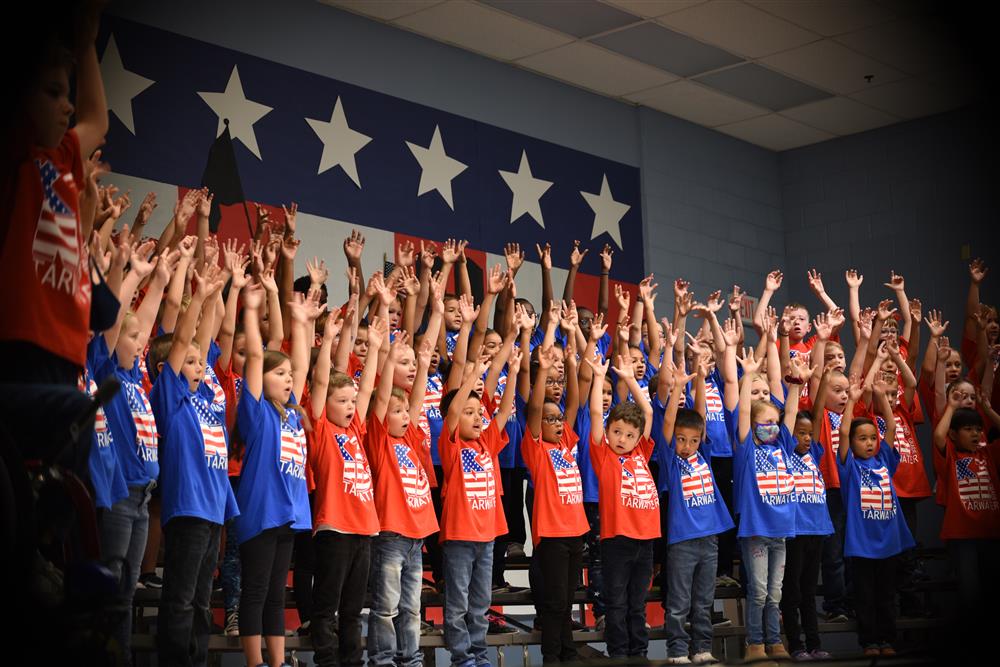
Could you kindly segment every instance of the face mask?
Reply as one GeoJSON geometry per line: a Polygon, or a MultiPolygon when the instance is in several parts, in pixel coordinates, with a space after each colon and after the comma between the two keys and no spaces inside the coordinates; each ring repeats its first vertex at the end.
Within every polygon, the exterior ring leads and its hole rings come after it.
{"type": "Polygon", "coordinates": [[[756,424],[754,427],[754,433],[757,440],[764,444],[772,444],[778,439],[780,431],[780,426],[777,424],[756,424]]]}

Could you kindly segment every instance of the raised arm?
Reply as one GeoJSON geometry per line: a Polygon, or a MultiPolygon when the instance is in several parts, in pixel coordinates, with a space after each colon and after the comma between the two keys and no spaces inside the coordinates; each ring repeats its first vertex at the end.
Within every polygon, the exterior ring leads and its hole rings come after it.
{"type": "Polygon", "coordinates": [[[551,258],[551,245],[547,243],[543,246],[536,243],[536,249],[538,254],[541,267],[542,277],[542,299],[539,311],[541,315],[539,321],[539,325],[544,328],[549,324],[549,310],[553,301],[553,288],[551,278],[552,261],[551,258]]]}
{"type": "Polygon", "coordinates": [[[786,399],[786,407],[783,418],[783,422],[789,433],[794,431],[798,408],[798,404],[801,393],[802,387],[807,380],[811,373],[808,365],[803,357],[797,357],[791,361],[786,379],[788,383],[788,395],[786,399]]]}
{"type": "Polygon", "coordinates": [[[853,419],[855,406],[861,399],[864,389],[864,382],[859,378],[856,377],[851,379],[848,389],[848,400],[842,418],[839,430],[839,438],[838,457],[841,464],[846,462],[848,452],[850,451],[850,429],[853,419]]]}
{"type": "MultiPolygon", "coordinates": [[[[989,269],[982,259],[976,258],[969,263],[970,284],[966,304],[963,337],[972,340],[976,340],[977,324],[975,318],[980,309],[980,286],[988,273],[989,269]]],[[[969,359],[963,359],[967,366],[972,367],[975,360],[969,359]]]]}
{"type": "MultiPolygon", "coordinates": [[[[321,294],[319,288],[310,288],[309,294],[305,297],[297,293],[289,303],[289,313],[291,317],[291,362],[293,378],[293,386],[292,390],[298,401],[305,386],[313,344],[316,321],[325,310],[325,304],[320,303],[321,294]]],[[[327,317],[327,321],[332,320],[336,321],[334,314],[330,313],[327,317]]],[[[329,358],[329,346],[326,351],[329,358]]]]}
{"type": "Polygon", "coordinates": [[[197,238],[193,236],[187,236],[179,244],[180,258],[172,276],[166,296],[160,324],[166,332],[172,332],[175,328],[188,277],[188,270],[193,258],[197,238]]]}
{"type": "Polygon", "coordinates": [[[815,269],[811,269],[807,274],[807,276],[810,288],[814,295],[824,304],[825,308],[829,311],[838,309],[838,306],[826,292],[822,279],[822,274],[815,269]]]}
{"type": "Polygon", "coordinates": [[[845,272],[845,280],[847,284],[849,293],[848,309],[856,346],[860,344],[859,329],[859,319],[861,311],[860,302],[860,286],[862,285],[864,278],[856,269],[850,269],[845,272]]]}
{"type": "Polygon", "coordinates": [[[609,360],[602,360],[600,355],[595,352],[593,356],[584,358],[584,362],[591,368],[592,378],[589,401],[589,408],[591,420],[590,438],[592,442],[603,442],[605,434],[605,429],[603,409],[602,392],[603,379],[607,374],[610,362],[609,360]]]}
{"type": "Polygon", "coordinates": [[[634,364],[631,356],[627,354],[618,355],[614,369],[619,378],[623,378],[628,388],[632,395],[634,401],[641,409],[645,418],[643,437],[648,438],[651,432],[652,424],[652,408],[649,400],[636,381],[634,370],[634,364]]]}
{"type": "MultiPolygon", "coordinates": [[[[488,361],[484,355],[474,363],[460,363],[461,379],[460,383],[445,415],[444,420],[449,433],[454,435],[458,427],[460,417],[467,401],[477,381],[486,370],[488,361]]],[[[453,361],[453,366],[458,364],[453,361]]]]}
{"type": "Polygon", "coordinates": [[[82,157],[86,159],[104,143],[109,127],[108,110],[100,66],[98,63],[95,44],[100,20],[100,10],[103,3],[91,2],[86,4],[86,11],[76,36],[76,96],[75,113],[76,121],[75,130],[79,139],[82,157]]]}
{"type": "MultiPolygon", "coordinates": [[[[404,351],[408,346],[409,336],[407,332],[403,331],[392,342],[382,370],[374,400],[373,409],[374,415],[380,422],[384,422],[390,397],[392,392],[395,368],[404,351]]],[[[426,388],[426,372],[425,374],[424,388],[426,388]]],[[[415,378],[413,389],[417,387],[415,378]]]]}
{"type": "MultiPolygon", "coordinates": [[[[374,363],[365,363],[359,383],[356,408],[357,414],[366,415],[375,384],[375,377],[378,371],[378,366],[374,363]]],[[[384,344],[388,345],[389,334],[387,322],[381,318],[376,316],[369,325],[368,338],[369,350],[367,358],[369,362],[378,358],[378,353],[384,344]]]]}
{"type": "MultiPolygon", "coordinates": [[[[751,397],[752,381],[747,376],[740,389],[739,398],[739,410],[737,430],[737,442],[733,443],[734,447],[744,442],[751,431],[751,397]]],[[[758,371],[763,363],[763,359],[758,359],[752,349],[745,349],[743,357],[737,359],[744,370],[744,377],[758,371]]]]}
{"type": "Polygon", "coordinates": [[[546,384],[548,379],[556,376],[555,365],[558,360],[559,352],[552,346],[539,350],[538,359],[538,366],[527,406],[526,425],[530,434],[536,438],[541,438],[541,425],[546,384]]]}
{"type": "Polygon", "coordinates": [[[723,332],[726,348],[723,355],[722,362],[719,366],[724,385],[723,390],[723,396],[724,406],[727,411],[734,411],[738,404],[740,392],[738,384],[737,351],[739,340],[739,333],[734,319],[728,319],[723,328],[723,332]]]}
{"type": "Polygon", "coordinates": [[[195,275],[196,287],[193,292],[189,305],[180,319],[177,327],[173,334],[171,345],[167,360],[173,372],[179,373],[183,365],[189,347],[193,339],[202,310],[206,302],[213,298],[222,289],[222,282],[217,269],[213,270],[209,268],[209,274],[202,278],[196,271],[195,275]]]}
{"type": "Polygon", "coordinates": [[[574,299],[575,280],[581,264],[584,258],[589,250],[585,249],[580,252],[580,240],[574,240],[570,258],[570,267],[566,279],[563,292],[562,301],[569,302],[574,299]]]}
{"type": "Polygon", "coordinates": [[[753,321],[755,328],[762,321],[772,298],[774,294],[780,287],[783,281],[783,275],[781,271],[777,270],[773,270],[766,276],[765,285],[753,315],[753,321]]]}
{"type": "Polygon", "coordinates": [[[243,252],[242,246],[238,250],[235,239],[231,239],[223,246],[224,258],[228,271],[231,275],[229,291],[225,303],[225,310],[217,340],[220,349],[219,368],[230,368],[236,326],[238,305],[241,291],[247,286],[249,279],[246,270],[249,264],[249,259],[243,252]]]}
{"type": "MultiPolygon", "coordinates": [[[[249,391],[254,398],[259,400],[262,394],[263,386],[263,354],[264,350],[260,330],[259,313],[266,291],[258,284],[251,284],[243,292],[243,313],[246,341],[246,359],[244,365],[244,390],[249,391]]],[[[322,397],[319,402],[321,407],[314,412],[318,415],[322,410],[322,405],[325,401],[325,388],[328,381],[328,361],[327,370],[322,397]]],[[[315,407],[317,394],[312,395],[315,407]]]]}
{"type": "Polygon", "coordinates": [[[579,408],[580,404],[579,372],[576,349],[572,343],[568,343],[565,352],[565,364],[566,390],[564,418],[567,423],[574,425],[579,408]]]}
{"type": "Polygon", "coordinates": [[[930,310],[925,320],[930,334],[923,360],[921,371],[921,379],[930,386],[934,386],[935,376],[935,372],[937,367],[939,342],[941,337],[947,329],[950,322],[946,321],[942,321],[942,317],[940,311],[934,310],[930,310]]]}
{"type": "Polygon", "coordinates": [[[909,341],[912,330],[912,323],[909,300],[905,291],[905,282],[903,276],[899,275],[892,271],[889,282],[883,284],[894,292],[898,306],[900,317],[899,337],[909,341]]]}
{"type": "Polygon", "coordinates": [[[654,369],[659,370],[661,361],[662,345],[658,331],[658,325],[655,310],[656,289],[659,285],[653,282],[653,273],[639,283],[639,299],[643,305],[643,310],[649,343],[649,348],[647,352],[650,364],[654,369]]]}
{"type": "MultiPolygon", "coordinates": [[[[687,374],[684,368],[675,366],[669,375],[670,391],[670,396],[665,409],[662,431],[665,441],[669,444],[673,439],[677,413],[687,384],[696,374],[687,374]]],[[[702,376],[702,387],[705,379],[702,376]]],[[[667,373],[665,368],[663,373],[667,373]]],[[[700,412],[704,416],[705,412],[700,412]]]]}
{"type": "Polygon", "coordinates": [[[601,262],[601,269],[597,309],[597,314],[603,315],[606,320],[608,318],[609,290],[609,277],[610,269],[612,265],[613,249],[606,243],[600,254],[601,262]]]}

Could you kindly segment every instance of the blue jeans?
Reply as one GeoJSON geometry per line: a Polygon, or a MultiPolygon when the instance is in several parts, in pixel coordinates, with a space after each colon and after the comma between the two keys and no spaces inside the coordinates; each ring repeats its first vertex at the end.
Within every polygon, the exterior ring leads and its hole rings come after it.
{"type": "Polygon", "coordinates": [[[776,644],[780,642],[780,627],[779,612],[786,555],[785,538],[753,537],[740,538],[741,552],[747,575],[746,617],[747,637],[747,644],[776,644]]]}
{"type": "Polygon", "coordinates": [[[827,505],[835,532],[825,538],[823,546],[821,571],[823,584],[823,610],[829,614],[844,613],[848,610],[845,565],[843,553],[846,523],[846,514],[839,488],[827,489],[827,505]]]}
{"type": "Polygon", "coordinates": [[[373,546],[374,553],[371,576],[372,604],[368,627],[368,646],[369,664],[390,667],[394,665],[410,667],[422,664],[422,654],[419,646],[422,573],[422,550],[423,540],[408,538],[393,532],[382,532],[374,539],[373,546]]]}
{"type": "Polygon", "coordinates": [[[478,542],[451,540],[443,542],[445,589],[444,628],[445,643],[451,653],[451,664],[463,667],[490,664],[487,654],[486,636],[488,625],[486,614],[491,601],[491,587],[493,542],[478,542]]]}
{"type": "Polygon", "coordinates": [[[667,548],[666,574],[667,580],[666,611],[666,626],[668,649],[668,657],[689,656],[689,641],[693,646],[693,653],[710,652],[712,647],[713,628],[711,614],[714,602],[718,552],[718,536],[713,535],[670,544],[667,548]],[[691,630],[690,636],[683,626],[690,616],[691,630]]]}
{"type": "Polygon", "coordinates": [[[645,625],[646,617],[646,596],[650,586],[653,566],[653,552],[655,540],[641,540],[620,536],[601,540],[603,572],[605,615],[605,636],[609,657],[644,656],[648,646],[648,632],[645,625]]]}
{"type": "Polygon", "coordinates": [[[129,495],[100,513],[100,546],[103,559],[113,574],[120,582],[124,606],[129,610],[115,629],[115,636],[122,648],[125,665],[131,665],[132,604],[147,540],[148,524],[148,505],[153,485],[129,487],[129,495]]]}
{"type": "MultiPolygon", "coordinates": [[[[223,559],[219,569],[224,599],[224,605],[226,612],[238,609],[241,592],[241,568],[239,548],[235,527],[236,519],[234,518],[227,521],[225,525],[225,532],[226,538],[223,559]]],[[[235,495],[238,491],[240,476],[230,476],[229,480],[235,495]]]]}

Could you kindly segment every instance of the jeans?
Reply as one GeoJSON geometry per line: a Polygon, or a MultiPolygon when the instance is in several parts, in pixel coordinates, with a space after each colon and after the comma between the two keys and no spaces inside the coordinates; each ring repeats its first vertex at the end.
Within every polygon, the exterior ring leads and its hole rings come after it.
{"type": "Polygon", "coordinates": [[[845,565],[843,553],[846,521],[846,514],[839,488],[827,488],[827,504],[834,530],[833,534],[826,537],[822,552],[823,608],[828,614],[845,613],[848,609],[845,565]]]}
{"type": "Polygon", "coordinates": [[[374,553],[371,577],[372,589],[372,605],[368,628],[368,653],[370,665],[385,666],[413,667],[422,664],[422,654],[419,646],[422,574],[422,550],[423,540],[405,537],[393,532],[383,532],[374,539],[373,549],[374,553]]]}
{"type": "Polygon", "coordinates": [[[493,542],[478,542],[450,540],[443,543],[445,588],[444,628],[445,643],[451,653],[452,665],[488,665],[486,637],[488,622],[486,615],[491,599],[491,585],[493,542]]]}
{"type": "Polygon", "coordinates": [[[211,614],[210,603],[213,575],[217,564],[222,526],[195,517],[177,517],[170,520],[163,528],[165,550],[163,586],[158,621],[158,664],[162,667],[192,667],[205,665],[207,660],[208,639],[211,631],[211,614]]]}
{"type": "Polygon", "coordinates": [[[584,502],[584,508],[590,529],[585,538],[587,548],[588,562],[587,569],[588,573],[587,588],[588,597],[592,600],[592,610],[595,617],[601,617],[605,615],[605,608],[603,602],[603,583],[600,538],[600,523],[599,506],[597,502],[589,503],[584,502]]]}
{"type": "Polygon", "coordinates": [[[132,604],[146,545],[148,526],[148,504],[151,490],[149,486],[129,486],[129,495],[100,514],[100,546],[103,559],[114,576],[119,580],[123,606],[128,610],[115,629],[114,636],[121,646],[126,667],[131,664],[132,604]]]}
{"type": "Polygon", "coordinates": [[[864,647],[894,642],[896,638],[895,614],[895,590],[898,555],[889,558],[873,559],[854,557],[851,560],[855,583],[856,607],[859,643],[864,647]]]}
{"type": "Polygon", "coordinates": [[[294,534],[288,526],[267,529],[239,546],[245,585],[242,589],[239,607],[239,636],[285,636],[285,589],[292,553],[294,534]]]}
{"type": "Polygon", "coordinates": [[[666,615],[665,619],[668,649],[668,657],[687,657],[692,647],[694,653],[710,652],[712,647],[713,627],[711,617],[714,602],[719,538],[714,535],[674,543],[667,546],[666,576],[667,580],[666,615]],[[690,617],[691,635],[685,630],[684,625],[690,617]]]}
{"type": "Polygon", "coordinates": [[[315,660],[319,667],[360,667],[363,663],[363,652],[361,644],[361,613],[365,603],[370,565],[372,537],[363,535],[341,533],[331,530],[322,530],[314,535],[316,567],[313,595],[314,606],[310,634],[315,652],[315,660]]]}
{"type": "Polygon", "coordinates": [[[802,535],[786,540],[786,561],[782,595],[780,606],[789,651],[793,652],[805,649],[812,651],[822,648],[818,627],[818,619],[815,601],[820,565],[820,556],[825,537],[818,535],[802,535]],[[802,632],[806,635],[804,645],[801,636],[802,632]]]}
{"type": "MultiPolygon", "coordinates": [[[[222,562],[220,568],[220,577],[223,590],[224,606],[227,612],[238,609],[241,592],[241,576],[240,549],[236,537],[235,518],[227,521],[225,525],[226,539],[222,562]]],[[[239,476],[230,476],[229,480],[235,496],[239,486],[239,476]]]]}
{"type": "Polygon", "coordinates": [[[604,569],[605,637],[609,657],[641,656],[645,654],[648,644],[648,633],[645,623],[646,596],[650,586],[653,566],[653,552],[655,540],[639,540],[621,536],[601,540],[603,562],[607,565],[604,569]]]}
{"type": "Polygon", "coordinates": [[[572,605],[581,572],[583,537],[544,537],[539,540],[531,565],[538,561],[538,580],[532,584],[541,633],[541,653],[545,662],[569,661],[578,659],[577,649],[572,637],[572,605]]]}
{"type": "Polygon", "coordinates": [[[743,561],[745,565],[747,577],[746,614],[747,644],[760,644],[765,643],[769,645],[780,643],[780,630],[779,607],[781,599],[786,553],[785,538],[774,538],[753,536],[740,539],[743,561]]]}

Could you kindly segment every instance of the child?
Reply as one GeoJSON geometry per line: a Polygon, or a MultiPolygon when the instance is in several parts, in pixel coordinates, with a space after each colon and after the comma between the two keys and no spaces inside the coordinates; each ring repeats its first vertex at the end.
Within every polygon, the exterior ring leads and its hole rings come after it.
{"type": "Polygon", "coordinates": [[[602,390],[609,365],[596,357],[585,359],[594,372],[589,403],[591,416],[590,456],[599,481],[602,572],[604,589],[606,643],[610,657],[644,659],[648,644],[648,634],[645,622],[645,602],[652,575],[654,541],[660,537],[659,500],[655,484],[648,467],[654,444],[650,438],[652,410],[635,380],[630,356],[619,356],[616,371],[638,402],[624,401],[612,408],[605,425],[602,410],[602,390]]]}
{"type": "MultiPolygon", "coordinates": [[[[534,499],[532,507],[532,536],[535,549],[533,559],[540,561],[537,570],[540,580],[533,582],[533,591],[542,634],[541,649],[544,662],[570,661],[579,659],[573,640],[571,618],[573,598],[579,580],[582,563],[583,539],[589,528],[583,506],[582,482],[574,453],[578,438],[568,424],[575,421],[579,402],[575,395],[567,404],[575,404],[563,412],[557,402],[545,398],[547,379],[555,375],[555,364],[561,353],[557,348],[551,346],[539,351],[535,382],[527,408],[527,432],[523,441],[522,452],[534,483],[534,499]]],[[[575,353],[566,372],[575,372],[575,353]]]]}
{"type": "MultiPolygon", "coordinates": [[[[488,665],[486,638],[488,623],[486,615],[491,599],[492,558],[495,538],[507,532],[502,503],[498,502],[500,485],[498,455],[507,443],[506,434],[498,429],[498,424],[505,424],[512,411],[517,382],[517,375],[509,377],[498,412],[487,426],[483,426],[483,402],[473,389],[489,365],[487,357],[480,357],[479,362],[465,364],[460,387],[447,393],[440,404],[445,421],[439,443],[444,479],[444,489],[440,536],[444,554],[445,598],[445,643],[451,653],[452,664],[464,667],[488,665]]],[[[521,363],[521,350],[515,347],[508,362],[513,369],[521,363]]]]}
{"type": "Polygon", "coordinates": [[[873,398],[886,424],[885,437],[880,444],[877,425],[867,417],[854,417],[854,408],[863,394],[863,384],[859,380],[850,386],[847,404],[840,427],[841,446],[838,453],[838,460],[846,518],[844,555],[851,560],[859,638],[865,656],[895,656],[895,597],[897,558],[899,553],[914,546],[914,541],[898,509],[898,501],[892,479],[901,458],[893,445],[895,438],[895,420],[886,394],[887,386],[879,380],[872,389],[873,398]]]}
{"type": "Polygon", "coordinates": [[[833,527],[826,504],[826,488],[818,464],[823,458],[823,445],[812,437],[813,428],[812,414],[800,411],[795,418],[793,436],[796,447],[787,460],[793,477],[795,490],[795,537],[786,541],[786,559],[780,607],[790,654],[794,661],[826,660],[832,656],[821,648],[815,599],[824,540],[833,533],[833,527]],[[805,642],[800,638],[803,632],[805,636],[805,642]]]}
{"type": "MultiPolygon", "coordinates": [[[[714,475],[700,449],[705,439],[705,418],[698,410],[705,410],[705,368],[702,364],[697,375],[695,410],[679,408],[687,384],[695,375],[687,375],[682,367],[674,369],[670,396],[663,422],[663,437],[670,447],[661,447],[658,452],[661,470],[666,470],[667,503],[666,618],[668,664],[705,664],[717,662],[712,653],[712,625],[711,614],[714,603],[718,553],[718,536],[734,526],[722,496],[717,494],[714,475]],[[690,616],[690,634],[684,627],[690,616]]],[[[659,372],[668,373],[666,365],[659,372]]]]}
{"type": "MultiPolygon", "coordinates": [[[[236,531],[227,537],[239,543],[242,585],[239,606],[239,632],[247,665],[262,665],[261,634],[265,637],[271,667],[279,667],[284,662],[284,592],[293,549],[294,531],[310,530],[311,522],[305,475],[306,443],[303,416],[296,400],[303,392],[312,339],[309,307],[318,314],[316,304],[290,303],[293,318],[291,358],[278,351],[264,351],[258,319],[263,290],[259,286],[244,291],[244,320],[246,327],[247,358],[244,367],[244,386],[239,400],[238,423],[245,447],[238,497],[241,514],[235,523],[236,531]]],[[[341,322],[329,316],[324,337],[331,337],[341,322]]]]}

